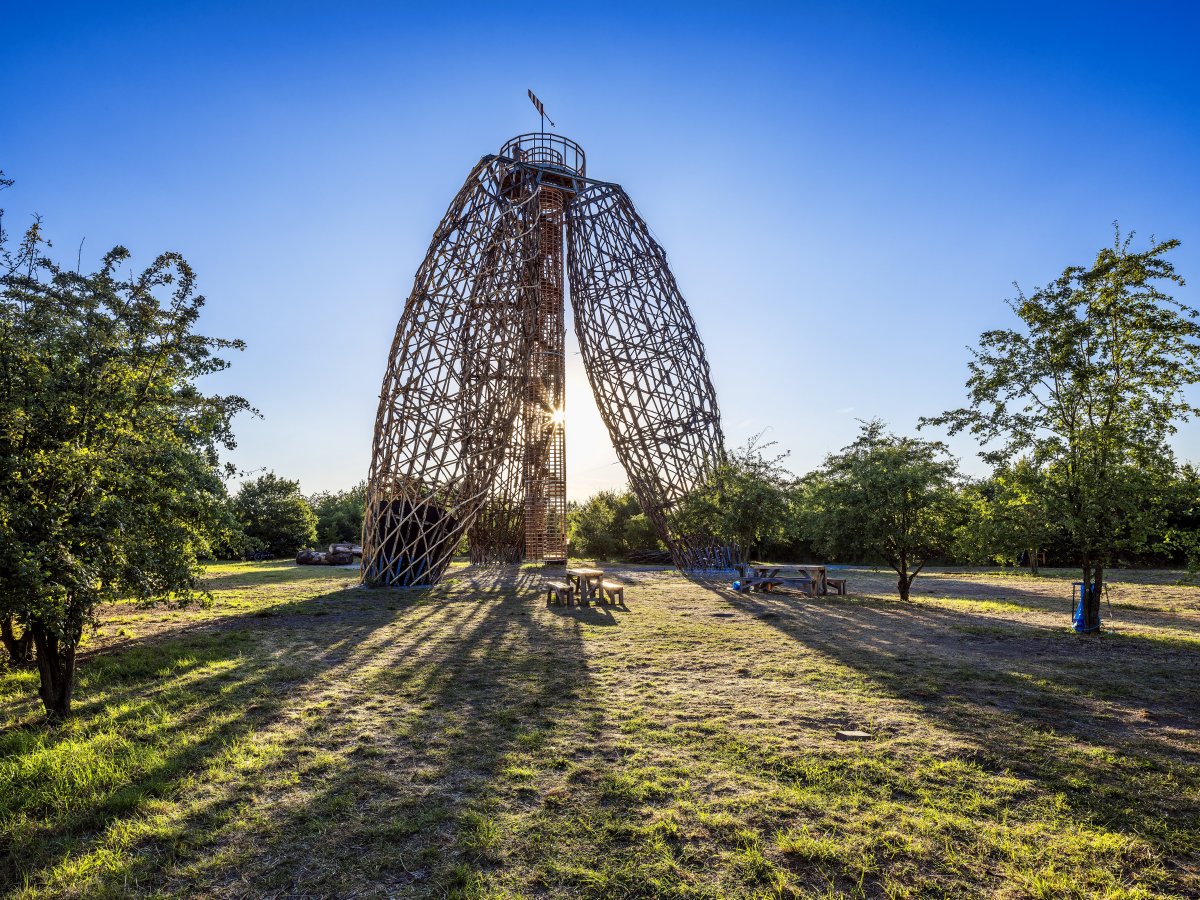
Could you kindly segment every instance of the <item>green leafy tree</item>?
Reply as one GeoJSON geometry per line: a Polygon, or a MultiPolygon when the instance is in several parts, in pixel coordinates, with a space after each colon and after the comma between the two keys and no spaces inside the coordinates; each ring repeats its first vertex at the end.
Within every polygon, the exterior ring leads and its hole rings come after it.
{"type": "Polygon", "coordinates": [[[656,550],[665,548],[658,536],[650,519],[639,508],[638,511],[629,516],[622,529],[626,552],[637,550],[656,550]]]}
{"type": "Polygon", "coordinates": [[[251,543],[245,534],[243,526],[237,516],[233,497],[229,496],[223,484],[224,495],[217,520],[212,530],[206,557],[225,560],[242,560],[251,543]]]}
{"type": "MultiPolygon", "coordinates": [[[[18,620],[17,611],[14,604],[5,604],[3,598],[0,598],[0,637],[11,665],[22,666],[32,662],[32,632],[18,620]]],[[[0,170],[0,190],[10,187],[14,182],[0,170]]],[[[4,242],[3,213],[0,209],[0,247],[4,242]]],[[[5,514],[4,508],[0,505],[0,517],[5,514]]],[[[6,257],[6,263],[12,262],[6,257]]],[[[0,525],[6,524],[0,520],[0,525]]]]}
{"type": "Polygon", "coordinates": [[[767,453],[774,443],[762,443],[761,434],[750,438],[743,447],[727,451],[724,459],[707,482],[684,498],[676,514],[682,529],[689,533],[714,536],[735,547],[742,559],[750,559],[758,547],[784,539],[787,535],[790,510],[789,488],[794,477],[782,464],[788,453],[773,455],[767,453]]]}
{"type": "Polygon", "coordinates": [[[805,478],[807,532],[818,550],[837,559],[883,561],[899,574],[897,586],[900,598],[908,601],[913,581],[930,560],[949,551],[963,516],[962,502],[957,488],[960,478],[956,461],[947,454],[945,444],[892,435],[881,421],[864,422],[858,439],[837,453],[827,456],[822,466],[805,478]]]}
{"type": "Polygon", "coordinates": [[[998,466],[1025,454],[1044,477],[1046,508],[1067,535],[1086,585],[1085,625],[1097,629],[1105,568],[1161,526],[1155,519],[1155,505],[1146,501],[1175,467],[1165,439],[1197,410],[1185,399],[1184,388],[1200,380],[1200,332],[1196,311],[1173,299],[1159,285],[1184,284],[1166,257],[1179,241],[1153,241],[1145,252],[1131,251],[1132,235],[1122,238],[1118,230],[1113,246],[1100,251],[1091,267],[1071,266],[1046,287],[1008,302],[1020,321],[1018,328],[984,332],[970,364],[967,389],[970,405],[922,423],[948,426],[952,434],[966,430],[992,448],[981,455],[998,466]]]}
{"type": "Polygon", "coordinates": [[[256,478],[243,483],[234,499],[234,511],[245,535],[253,545],[265,548],[274,557],[293,556],[300,548],[312,546],[317,538],[317,519],[307,500],[301,495],[299,482],[278,477],[273,473],[269,472],[256,478]]]}
{"type": "Polygon", "coordinates": [[[1177,475],[1168,488],[1165,499],[1166,513],[1164,519],[1161,540],[1157,549],[1164,553],[1172,562],[1185,562],[1190,573],[1194,574],[1200,570],[1200,473],[1190,463],[1180,467],[1177,475]]]}
{"type": "Polygon", "coordinates": [[[629,490],[617,491],[605,490],[597,493],[581,504],[573,505],[568,512],[568,530],[573,554],[600,559],[618,559],[632,550],[657,549],[662,546],[649,521],[643,513],[635,496],[629,490]]]}
{"type": "Polygon", "coordinates": [[[994,500],[996,489],[994,480],[987,480],[963,485],[960,492],[964,520],[956,532],[951,553],[957,561],[973,564],[1012,563],[1011,545],[1004,545],[1002,553],[996,551],[1000,543],[994,537],[995,525],[994,521],[995,507],[994,500]]]}
{"type": "Polygon", "coordinates": [[[322,545],[350,541],[357,542],[361,540],[366,502],[366,484],[365,480],[348,490],[333,492],[321,492],[310,497],[308,501],[317,519],[317,542],[322,545]]]}
{"type": "Polygon", "coordinates": [[[1054,540],[1056,531],[1051,513],[1047,505],[1047,487],[1041,473],[1026,459],[1022,458],[984,483],[967,486],[963,493],[967,519],[957,535],[955,556],[977,563],[997,563],[1014,564],[1024,556],[1032,573],[1037,574],[1039,553],[1054,540]]]}
{"type": "Polygon", "coordinates": [[[568,513],[568,530],[572,551],[581,556],[603,559],[616,558],[623,549],[623,540],[617,523],[621,514],[622,495],[610,490],[604,490],[590,497],[568,513]]]}
{"type": "Polygon", "coordinates": [[[216,352],[243,347],[240,342],[208,338],[193,332],[205,299],[194,292],[194,273],[179,253],[163,253],[143,273],[122,272],[130,253],[119,246],[105,255],[100,269],[91,275],[63,269],[46,256],[38,221],[17,246],[10,247],[0,227],[0,616],[15,639],[19,629],[31,637],[40,678],[39,694],[49,716],[68,715],[74,687],[76,649],[100,604],[119,598],[185,603],[200,596],[198,555],[204,552],[223,497],[218,449],[233,446],[232,417],[248,407],[243,398],[204,395],[196,381],[227,366],[216,352]]]}

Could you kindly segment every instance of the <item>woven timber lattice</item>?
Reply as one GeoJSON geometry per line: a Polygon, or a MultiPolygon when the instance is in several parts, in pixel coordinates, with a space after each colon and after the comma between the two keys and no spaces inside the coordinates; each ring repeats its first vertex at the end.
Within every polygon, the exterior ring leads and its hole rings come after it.
{"type": "Polygon", "coordinates": [[[535,251],[520,205],[504,196],[501,187],[506,168],[494,159],[485,159],[473,170],[438,227],[399,322],[391,348],[376,420],[364,529],[363,578],[369,584],[411,585],[436,583],[448,565],[464,533],[484,505],[508,446],[523,394],[533,322],[530,309],[522,302],[520,282],[535,251]]]}
{"type": "Polygon", "coordinates": [[[654,240],[623,188],[601,183],[578,193],[568,211],[568,255],[572,305],[584,365],[609,436],[642,508],[680,568],[728,567],[734,560],[728,549],[709,538],[681,533],[672,512],[687,493],[703,483],[718,462],[724,446],[719,411],[702,342],[661,247],[654,240]]]}
{"type": "Polygon", "coordinates": [[[681,533],[672,516],[681,498],[704,481],[722,454],[720,419],[702,343],[661,250],[621,187],[587,179],[579,146],[556,135],[526,135],[507,143],[502,156],[485,156],[471,173],[437,229],[395,332],[376,419],[364,530],[363,581],[371,585],[431,585],[440,579],[465,534],[475,563],[493,564],[566,559],[564,299],[563,240],[566,235],[570,291],[583,361],[610,436],[639,502],[679,567],[727,566],[729,551],[712,541],[681,533]]]}

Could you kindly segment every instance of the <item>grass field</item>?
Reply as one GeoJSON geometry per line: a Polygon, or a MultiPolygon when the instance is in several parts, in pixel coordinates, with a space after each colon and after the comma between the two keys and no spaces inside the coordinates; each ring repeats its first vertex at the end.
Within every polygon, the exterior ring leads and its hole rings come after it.
{"type": "Polygon", "coordinates": [[[670,570],[623,568],[628,609],[546,607],[536,569],[493,575],[460,568],[436,590],[406,592],[357,590],[353,571],[261,563],[213,566],[211,609],[111,608],[85,648],[74,719],[53,728],[42,723],[31,672],[0,673],[0,887],[13,896],[786,897],[1200,897],[1200,589],[1177,585],[1175,572],[1113,573],[1110,633],[1084,638],[1069,632],[1069,577],[937,572],[918,580],[913,603],[900,604],[888,574],[848,569],[851,597],[815,599],[735,595],[724,580],[689,580],[670,570]],[[864,743],[837,742],[834,732],[850,726],[872,733],[864,743]]]}

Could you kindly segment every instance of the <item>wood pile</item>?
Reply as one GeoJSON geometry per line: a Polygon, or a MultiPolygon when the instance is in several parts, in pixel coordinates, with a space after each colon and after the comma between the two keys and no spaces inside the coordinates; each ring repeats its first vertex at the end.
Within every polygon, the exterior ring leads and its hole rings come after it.
{"type": "Polygon", "coordinates": [[[330,544],[327,551],[321,551],[309,549],[301,549],[296,556],[296,563],[300,565],[347,565],[353,563],[356,557],[361,557],[362,549],[360,545],[348,542],[330,544]]]}

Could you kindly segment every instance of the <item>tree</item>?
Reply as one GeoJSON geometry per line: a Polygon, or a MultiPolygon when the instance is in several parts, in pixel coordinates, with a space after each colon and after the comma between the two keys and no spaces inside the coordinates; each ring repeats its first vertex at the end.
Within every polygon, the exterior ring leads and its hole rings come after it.
{"type": "Polygon", "coordinates": [[[1021,458],[1009,467],[1000,470],[986,482],[966,487],[963,492],[967,522],[960,528],[956,543],[956,555],[977,563],[1018,563],[1023,556],[1032,573],[1037,575],[1039,554],[1054,538],[1055,530],[1047,501],[1048,488],[1040,472],[1027,459],[1021,458]]]}
{"type": "Polygon", "coordinates": [[[40,222],[35,222],[18,246],[10,248],[0,227],[0,618],[25,630],[34,644],[42,704],[51,717],[70,713],[77,646],[101,603],[119,598],[186,603],[200,596],[198,553],[204,546],[223,495],[217,451],[234,446],[231,419],[249,406],[243,398],[201,394],[196,381],[228,366],[216,353],[242,347],[241,342],[204,337],[193,332],[205,298],[195,293],[195,274],[179,253],[164,253],[140,274],[121,272],[130,253],[120,246],[108,252],[95,274],[64,270],[44,255],[40,222]]]}
{"type": "Polygon", "coordinates": [[[598,492],[582,504],[572,506],[568,513],[568,528],[573,554],[599,559],[618,559],[633,550],[661,548],[661,544],[648,519],[643,513],[635,496],[627,489],[620,492],[608,490],[598,492]]]}
{"type": "Polygon", "coordinates": [[[744,447],[728,450],[724,459],[706,483],[686,496],[681,503],[677,515],[684,529],[690,533],[714,536],[735,547],[742,559],[750,559],[756,548],[785,538],[790,514],[788,489],[794,477],[781,463],[789,454],[767,455],[773,443],[762,443],[762,433],[749,439],[744,447]]]}
{"type": "Polygon", "coordinates": [[[1146,501],[1176,467],[1165,439],[1197,410],[1184,398],[1183,388],[1200,380],[1200,328],[1195,321],[1197,312],[1160,290],[1159,284],[1184,284],[1165,256],[1179,241],[1153,241],[1146,252],[1131,251],[1132,234],[1123,239],[1118,229],[1113,246],[1100,251],[1091,267],[1069,266],[1057,280],[1027,296],[1019,292],[1009,304],[1021,322],[1018,328],[984,332],[970,364],[967,389],[970,405],[921,423],[948,426],[951,434],[966,430],[993,448],[980,455],[998,466],[1024,454],[1043,476],[1049,513],[1063,528],[1082,571],[1085,594],[1085,628],[1097,630],[1105,567],[1155,529],[1154,505],[1146,501]]]}
{"type": "Polygon", "coordinates": [[[237,515],[233,497],[229,496],[227,488],[223,483],[222,488],[223,497],[217,516],[210,533],[208,544],[201,557],[206,559],[242,560],[251,544],[237,515]]]}
{"type": "Polygon", "coordinates": [[[624,497],[613,490],[603,490],[590,497],[582,503],[568,511],[568,531],[572,551],[579,555],[599,559],[615,559],[624,549],[621,531],[618,522],[621,517],[624,497]]]}
{"type": "Polygon", "coordinates": [[[897,572],[900,599],[908,601],[913,581],[929,561],[949,550],[962,515],[962,504],[956,489],[959,478],[957,462],[947,454],[945,444],[889,434],[881,421],[864,422],[857,440],[837,453],[828,455],[821,467],[804,479],[807,502],[807,527],[811,540],[820,551],[837,559],[870,559],[883,561],[897,572]]]}
{"type": "Polygon", "coordinates": [[[348,541],[359,542],[362,537],[363,522],[366,504],[366,480],[347,490],[336,492],[321,492],[310,497],[308,501],[317,519],[317,542],[323,545],[348,541]]]}
{"type": "Polygon", "coordinates": [[[256,541],[275,557],[293,556],[299,549],[315,544],[317,519],[310,506],[301,493],[299,482],[281,478],[269,471],[260,477],[244,482],[234,498],[234,511],[248,539],[256,541]]]}
{"type": "MultiPolygon", "coordinates": [[[[32,632],[19,621],[14,607],[5,608],[2,597],[0,600],[0,636],[11,665],[22,666],[29,664],[32,660],[32,632]]],[[[14,182],[0,170],[0,190],[10,187],[14,182]]],[[[4,245],[3,213],[0,209],[0,248],[4,245]]],[[[4,507],[0,505],[0,516],[4,515],[4,507]]],[[[0,522],[0,527],[8,523],[0,522]]],[[[5,262],[10,262],[7,256],[5,262]]]]}
{"type": "Polygon", "coordinates": [[[1166,511],[1159,548],[1172,562],[1184,562],[1192,575],[1200,571],[1200,473],[1190,463],[1179,467],[1177,476],[1170,485],[1165,498],[1166,511]]]}

